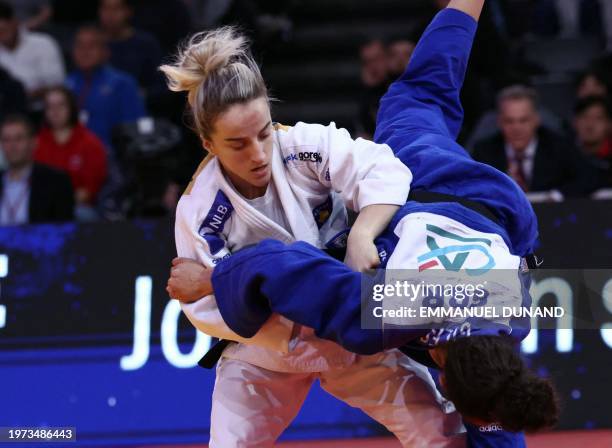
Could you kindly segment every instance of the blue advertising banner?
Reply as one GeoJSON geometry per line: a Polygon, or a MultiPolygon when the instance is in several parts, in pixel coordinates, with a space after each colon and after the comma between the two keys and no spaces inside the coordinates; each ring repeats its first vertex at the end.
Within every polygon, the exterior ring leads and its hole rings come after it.
{"type": "MultiPolygon", "coordinates": [[[[76,427],[77,445],[98,446],[141,444],[207,442],[214,372],[197,367],[197,362],[212,344],[209,336],[196,332],[181,313],[177,302],[169,301],[165,289],[170,260],[175,256],[172,223],[166,220],[113,223],[48,225],[0,228],[0,427],[76,427]]],[[[565,403],[560,428],[612,428],[612,414],[597,411],[603,396],[611,392],[606,367],[612,360],[612,273],[612,239],[612,215],[610,202],[584,202],[538,205],[542,238],[540,253],[549,268],[571,270],[581,268],[601,269],[604,273],[588,286],[597,290],[598,327],[586,330],[563,328],[533,332],[522,347],[537,371],[554,376],[565,403]]],[[[337,438],[381,434],[385,431],[359,411],[344,405],[315,386],[296,420],[282,438],[287,439],[337,438]]],[[[569,303],[579,309],[584,295],[570,274],[537,278],[540,300],[569,303]]]]}

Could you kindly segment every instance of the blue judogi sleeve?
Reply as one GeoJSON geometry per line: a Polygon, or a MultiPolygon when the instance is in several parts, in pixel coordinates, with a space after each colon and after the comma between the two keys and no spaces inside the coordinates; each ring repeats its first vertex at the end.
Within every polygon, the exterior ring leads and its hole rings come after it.
{"type": "MultiPolygon", "coordinates": [[[[288,245],[272,240],[265,240],[257,245],[238,252],[215,267],[212,280],[217,304],[224,320],[230,328],[242,337],[253,337],[274,311],[297,323],[313,328],[318,337],[334,341],[350,351],[361,354],[373,354],[388,348],[403,346],[406,342],[424,335],[426,331],[418,329],[369,330],[361,328],[362,291],[368,294],[377,279],[354,271],[313,246],[303,242],[299,242],[288,245]]],[[[363,300],[363,306],[371,306],[371,300],[363,300]]]]}
{"type": "Polygon", "coordinates": [[[408,145],[424,134],[433,134],[455,140],[460,130],[463,118],[463,110],[460,100],[460,95],[477,26],[477,22],[470,16],[460,11],[451,8],[441,11],[427,28],[414,51],[407,69],[398,81],[393,83],[381,101],[377,119],[377,126],[375,140],[381,143],[387,143],[396,150],[408,145]],[[391,142],[396,130],[400,130],[401,141],[399,145],[391,142]]]}
{"type": "MultiPolygon", "coordinates": [[[[409,167],[413,175],[411,190],[417,192],[422,190],[456,196],[483,204],[496,215],[501,227],[499,232],[514,255],[525,256],[533,252],[537,239],[537,221],[531,205],[518,185],[507,175],[490,166],[477,162],[455,141],[461,127],[463,112],[460,100],[460,94],[477,25],[473,18],[458,10],[447,8],[439,13],[428,27],[417,45],[406,71],[391,86],[381,101],[377,121],[376,142],[388,144],[400,160],[409,167]]],[[[461,221],[461,213],[468,213],[455,203],[446,203],[433,212],[461,221]]],[[[431,205],[412,202],[412,212],[427,212],[431,205]]]]}

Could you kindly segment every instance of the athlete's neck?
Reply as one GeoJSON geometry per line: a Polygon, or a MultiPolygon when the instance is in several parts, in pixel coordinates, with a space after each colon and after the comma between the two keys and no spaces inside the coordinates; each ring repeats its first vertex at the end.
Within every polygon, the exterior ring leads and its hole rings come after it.
{"type": "Polygon", "coordinates": [[[264,196],[267,190],[268,185],[262,186],[255,186],[247,182],[235,175],[227,171],[225,171],[227,177],[234,187],[244,198],[249,199],[255,199],[264,196]]]}

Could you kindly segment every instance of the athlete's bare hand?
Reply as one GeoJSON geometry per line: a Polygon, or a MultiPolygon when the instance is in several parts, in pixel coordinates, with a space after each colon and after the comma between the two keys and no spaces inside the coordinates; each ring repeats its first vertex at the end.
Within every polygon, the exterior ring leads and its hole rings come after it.
{"type": "Polygon", "coordinates": [[[213,293],[212,282],[212,277],[213,269],[207,267],[196,261],[185,258],[175,258],[172,262],[172,266],[166,289],[171,298],[187,303],[193,302],[213,293]]]}
{"type": "Polygon", "coordinates": [[[367,238],[361,237],[352,233],[349,236],[347,243],[347,250],[344,263],[354,270],[360,272],[377,268],[380,264],[380,257],[379,259],[378,251],[371,238],[367,238]]]}

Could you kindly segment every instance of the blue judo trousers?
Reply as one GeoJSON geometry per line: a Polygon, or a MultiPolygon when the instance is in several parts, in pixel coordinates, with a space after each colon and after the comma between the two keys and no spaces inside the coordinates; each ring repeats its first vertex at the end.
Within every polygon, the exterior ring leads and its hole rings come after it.
{"type": "MultiPolygon", "coordinates": [[[[463,120],[463,111],[459,98],[477,25],[471,17],[457,10],[447,9],[437,15],[423,35],[404,74],[393,84],[381,101],[375,141],[388,144],[413,173],[412,191],[425,191],[457,196],[483,205],[495,215],[495,221],[457,202],[420,203],[410,200],[396,213],[388,227],[375,242],[381,253],[386,253],[382,267],[395,248],[398,238],[393,231],[400,220],[410,213],[427,212],[448,217],[479,231],[498,234],[503,238],[513,255],[526,256],[534,250],[537,239],[537,221],[531,206],[518,186],[508,176],[489,166],[477,162],[455,141],[463,120]]],[[[352,351],[365,354],[413,344],[423,335],[423,330],[366,330],[361,328],[361,304],[363,276],[314,247],[302,242],[286,245],[270,239],[239,252],[217,265],[213,275],[213,285],[219,309],[229,327],[243,337],[252,337],[273,313],[281,314],[296,322],[313,328],[319,337],[332,340],[352,351]]],[[[516,448],[525,446],[524,435],[488,428],[480,428],[467,424],[468,447],[516,448]]],[[[514,331],[510,334],[519,340],[527,335],[526,331],[514,331]]]]}

